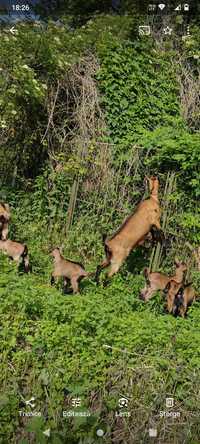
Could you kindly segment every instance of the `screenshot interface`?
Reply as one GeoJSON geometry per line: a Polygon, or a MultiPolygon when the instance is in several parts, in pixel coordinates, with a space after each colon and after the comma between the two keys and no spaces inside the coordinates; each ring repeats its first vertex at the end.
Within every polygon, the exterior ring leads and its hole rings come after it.
{"type": "Polygon", "coordinates": [[[0,304],[0,444],[29,444],[97,444],[200,444],[200,136],[200,5],[198,1],[70,0],[0,0],[0,304]]]}

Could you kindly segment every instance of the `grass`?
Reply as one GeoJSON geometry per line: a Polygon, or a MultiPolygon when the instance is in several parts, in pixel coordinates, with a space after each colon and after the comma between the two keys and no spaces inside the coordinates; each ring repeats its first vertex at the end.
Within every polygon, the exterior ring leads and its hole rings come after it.
{"type": "Polygon", "coordinates": [[[164,302],[160,294],[146,304],[139,300],[139,291],[143,283],[143,278],[139,275],[134,277],[128,273],[125,280],[119,273],[108,288],[96,287],[93,281],[85,280],[82,284],[82,291],[80,295],[63,295],[59,288],[50,288],[48,271],[44,274],[19,275],[16,269],[5,257],[0,256],[1,273],[0,277],[1,361],[1,382],[0,405],[1,424],[0,443],[47,443],[43,431],[50,428],[51,434],[47,441],[53,443],[130,443],[149,443],[148,427],[156,426],[163,443],[190,443],[196,444],[200,442],[200,426],[199,422],[200,406],[200,337],[198,327],[200,323],[200,307],[198,301],[191,307],[186,319],[175,318],[165,313],[164,302]],[[93,414],[89,417],[63,418],[63,411],[72,410],[71,403],[73,397],[80,397],[83,403],[79,410],[90,410],[93,414]],[[19,415],[19,410],[28,411],[24,401],[34,395],[36,399],[36,411],[41,412],[41,417],[28,418],[19,415]],[[175,405],[172,411],[180,412],[180,418],[162,418],[159,411],[166,411],[165,398],[170,396],[175,398],[175,405]],[[128,409],[130,417],[115,416],[119,412],[118,401],[123,395],[129,399],[128,409]],[[103,428],[105,433],[103,438],[97,438],[96,432],[97,428],[103,428]]]}

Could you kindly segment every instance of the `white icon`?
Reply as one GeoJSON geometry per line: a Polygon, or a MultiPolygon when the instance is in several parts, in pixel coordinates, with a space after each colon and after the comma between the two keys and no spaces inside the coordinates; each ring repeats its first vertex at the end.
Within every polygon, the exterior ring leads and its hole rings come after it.
{"type": "Polygon", "coordinates": [[[186,39],[189,37],[191,37],[190,31],[190,27],[188,24],[186,31],[186,35],[183,35],[182,38],[183,39],[185,40],[186,39]]]}
{"type": "Polygon", "coordinates": [[[29,400],[25,401],[25,403],[26,405],[31,407],[32,408],[33,408],[35,407],[35,403],[32,401],[35,401],[35,397],[33,397],[29,400]]]}
{"type": "Polygon", "coordinates": [[[98,429],[96,433],[98,437],[102,437],[104,435],[104,431],[102,429],[98,429]]]}
{"type": "Polygon", "coordinates": [[[139,26],[139,35],[149,35],[151,34],[151,30],[150,26],[146,25],[142,25],[144,26],[139,26]]]}
{"type": "Polygon", "coordinates": [[[44,431],[43,434],[48,437],[50,437],[50,429],[48,429],[44,431]]]}
{"type": "Polygon", "coordinates": [[[184,11],[189,11],[190,7],[190,5],[188,4],[184,4],[183,9],[184,7],[184,11]]]}
{"type": "Polygon", "coordinates": [[[120,408],[127,407],[128,405],[128,400],[125,398],[120,398],[118,402],[118,404],[120,408]]]}
{"type": "Polygon", "coordinates": [[[14,35],[16,32],[17,34],[17,31],[14,26],[11,28],[10,27],[10,32],[14,35]]]}
{"type": "Polygon", "coordinates": [[[151,438],[157,437],[157,429],[153,428],[150,428],[149,431],[149,437],[153,437],[151,438]]]}
{"type": "Polygon", "coordinates": [[[179,5],[173,10],[177,11],[181,11],[182,6],[180,5],[182,4],[179,5]]]}
{"type": "Polygon", "coordinates": [[[172,27],[171,29],[168,25],[167,27],[163,29],[164,34],[167,35],[171,35],[173,30],[172,31],[172,27]]]}
{"type": "Polygon", "coordinates": [[[72,402],[72,406],[74,407],[78,407],[81,406],[81,398],[73,398],[71,402],[72,402]]]}
{"type": "Polygon", "coordinates": [[[149,4],[148,9],[150,11],[155,11],[156,7],[156,5],[154,4],[149,4]]]}
{"type": "Polygon", "coordinates": [[[173,407],[174,405],[174,398],[166,398],[166,407],[169,408],[173,407]]]}
{"type": "Polygon", "coordinates": [[[159,4],[158,7],[159,7],[161,11],[165,8],[166,5],[164,4],[159,4]]]}

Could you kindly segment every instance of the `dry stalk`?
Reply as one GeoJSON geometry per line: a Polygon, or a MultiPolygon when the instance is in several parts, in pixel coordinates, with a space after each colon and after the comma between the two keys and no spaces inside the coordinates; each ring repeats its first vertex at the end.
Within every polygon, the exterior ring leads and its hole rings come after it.
{"type": "Polygon", "coordinates": [[[200,89],[200,72],[199,68],[196,68],[195,73],[192,69],[191,65],[188,64],[180,57],[176,65],[177,67],[177,77],[179,85],[180,91],[181,112],[183,117],[187,123],[189,127],[195,130],[199,129],[200,119],[200,115],[199,111],[200,107],[200,97],[199,93],[200,89]]]}

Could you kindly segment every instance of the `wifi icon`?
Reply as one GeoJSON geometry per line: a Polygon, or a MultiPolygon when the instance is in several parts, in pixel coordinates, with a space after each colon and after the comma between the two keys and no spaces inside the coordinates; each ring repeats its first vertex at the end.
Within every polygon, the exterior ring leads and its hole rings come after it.
{"type": "Polygon", "coordinates": [[[165,8],[166,5],[164,4],[159,4],[158,7],[159,7],[161,11],[165,8]]]}

